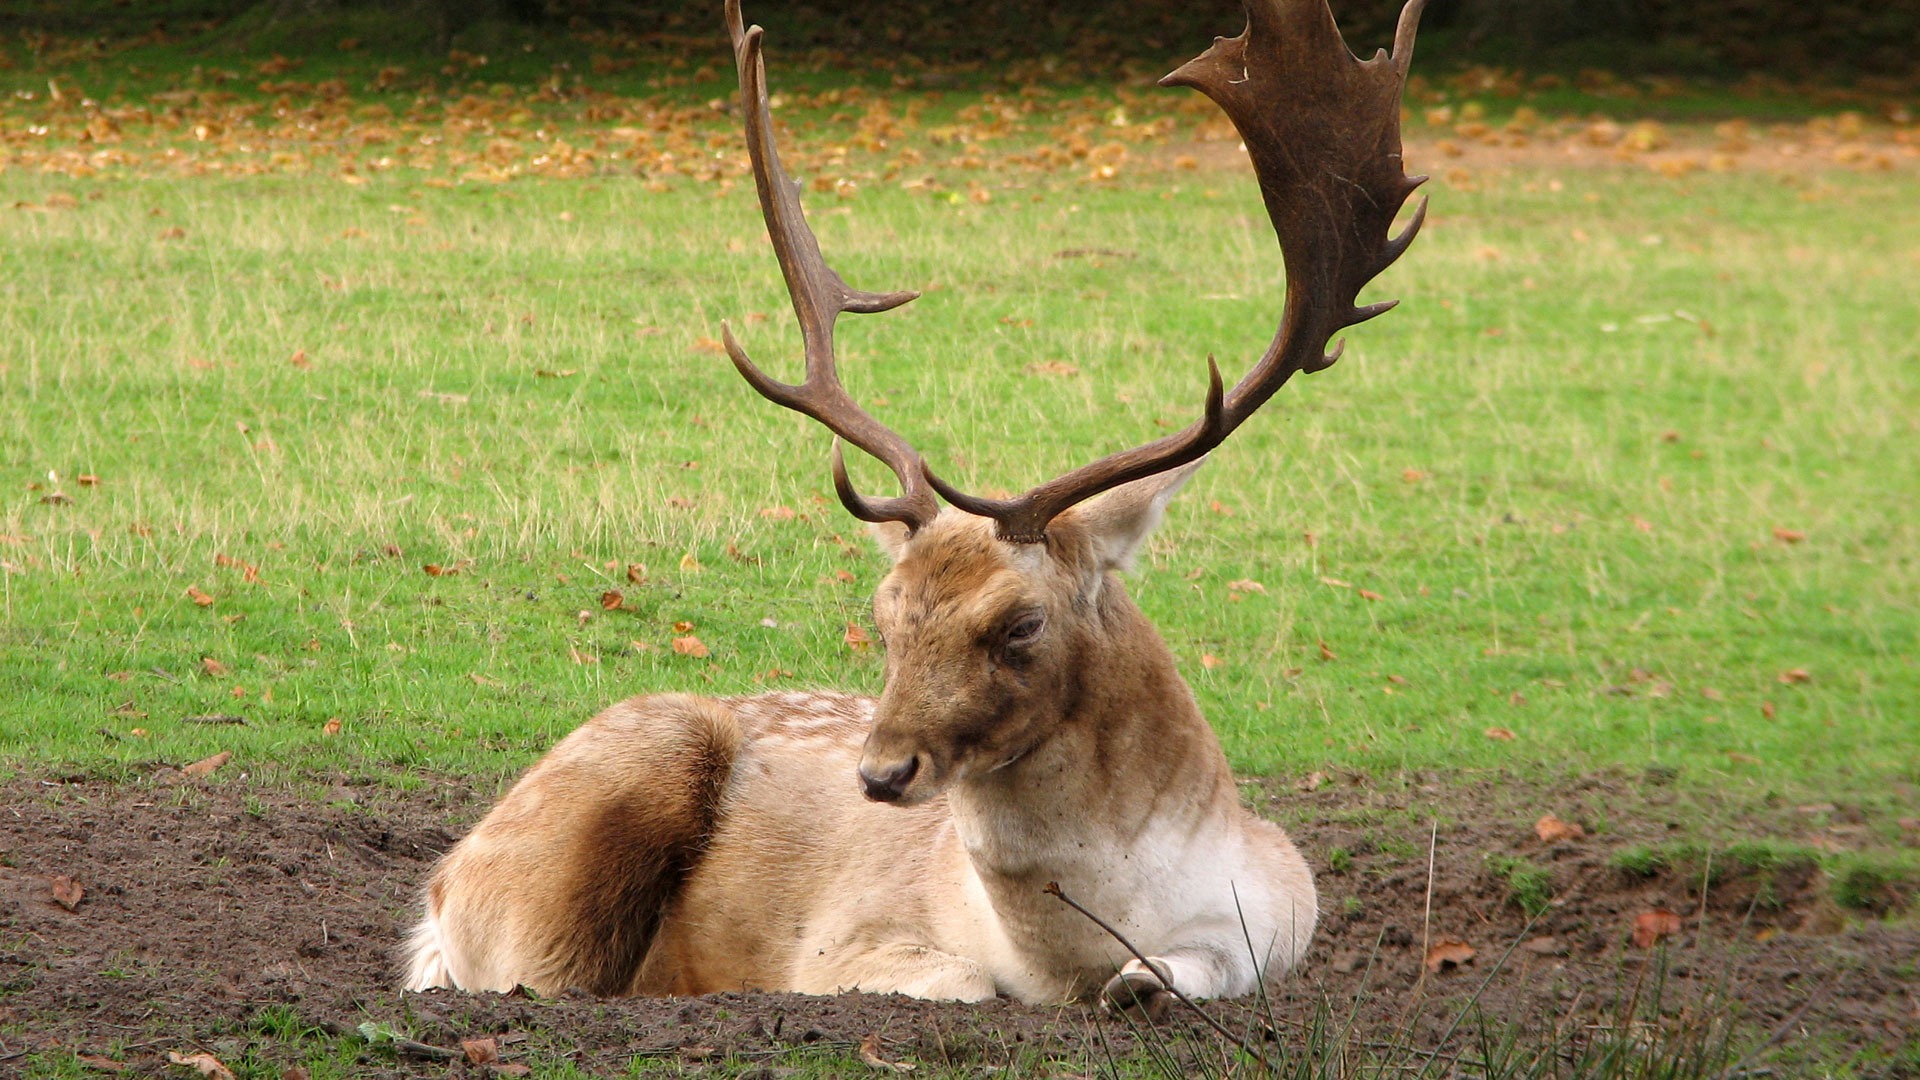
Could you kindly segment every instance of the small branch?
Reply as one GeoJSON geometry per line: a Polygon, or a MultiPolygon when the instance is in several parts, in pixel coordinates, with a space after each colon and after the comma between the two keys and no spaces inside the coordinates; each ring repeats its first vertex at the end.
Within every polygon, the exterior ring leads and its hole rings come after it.
{"type": "Polygon", "coordinates": [[[371,1045],[384,1045],[392,1048],[396,1055],[424,1060],[449,1062],[461,1059],[464,1055],[462,1051],[433,1045],[404,1037],[383,1029],[371,1034],[365,1030],[335,1021],[323,1019],[317,1022],[316,1026],[326,1033],[337,1037],[356,1038],[364,1041],[371,1045]]]}
{"type": "MultiPolygon", "coordinates": [[[[1165,989],[1221,1036],[1252,1057],[1268,1073],[1274,1072],[1274,1066],[1264,1055],[1219,1022],[1178,988],[1169,981],[1163,983],[1165,989]]],[[[1147,968],[1157,976],[1160,970],[1150,960],[1113,926],[1065,893],[1056,882],[1048,882],[1044,891],[1080,913],[1109,935],[1147,968]]]]}

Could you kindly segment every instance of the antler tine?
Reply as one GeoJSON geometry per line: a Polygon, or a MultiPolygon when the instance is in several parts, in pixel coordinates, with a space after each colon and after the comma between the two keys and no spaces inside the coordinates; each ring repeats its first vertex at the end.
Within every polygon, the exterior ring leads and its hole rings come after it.
{"type": "Polygon", "coordinates": [[[1408,0],[1398,23],[1393,50],[1360,62],[1345,45],[1325,0],[1244,0],[1249,27],[1237,38],[1224,39],[1162,80],[1162,84],[1191,86],[1213,99],[1235,124],[1248,150],[1282,251],[1287,283],[1282,319],[1272,342],[1255,366],[1219,401],[1217,367],[1205,414],[1180,433],[1084,465],[1010,500],[969,498],[928,474],[928,480],[945,499],[968,512],[994,518],[1001,539],[1027,543],[1044,541],[1047,524],[1067,508],[1110,488],[1194,461],[1211,450],[1265,403],[1295,373],[1320,371],[1339,358],[1344,342],[1327,351],[1327,344],[1340,330],[1381,314],[1395,302],[1354,306],[1360,289],[1402,254],[1424,222],[1426,203],[1423,198],[1402,233],[1389,238],[1389,230],[1402,205],[1424,178],[1403,175],[1398,105],[1425,0],[1408,0]]]}
{"type": "Polygon", "coordinates": [[[918,297],[918,292],[875,293],[852,289],[826,262],[799,203],[798,185],[785,174],[774,140],[762,50],[762,27],[745,27],[738,0],[726,0],[726,15],[740,81],[748,147],[763,215],[803,334],[806,378],[797,386],[771,379],[752,362],[728,325],[723,324],[723,339],[731,360],[754,390],[778,404],[810,416],[842,438],[888,465],[902,483],[903,494],[898,498],[872,499],[859,495],[848,481],[837,438],[833,455],[836,491],[851,514],[869,522],[898,521],[917,531],[938,513],[938,504],[925,478],[922,459],[907,441],[862,410],[846,392],[837,375],[833,335],[839,313],[873,314],[890,310],[918,297]]]}

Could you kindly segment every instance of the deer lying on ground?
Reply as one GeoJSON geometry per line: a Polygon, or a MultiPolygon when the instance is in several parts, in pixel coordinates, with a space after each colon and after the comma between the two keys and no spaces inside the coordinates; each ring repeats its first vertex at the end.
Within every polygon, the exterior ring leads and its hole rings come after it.
{"type": "Polygon", "coordinates": [[[559,742],[438,865],[426,889],[425,914],[406,947],[406,986],[667,995],[750,989],[828,993],[857,990],[972,1001],[1002,994],[1035,1003],[1088,997],[1152,1011],[1175,987],[1191,998],[1240,995],[1297,964],[1318,915],[1313,876],[1283,830],[1243,809],[1226,758],[1164,645],[1114,575],[1127,566],[1191,471],[1294,373],[1327,368],[1332,335],[1393,305],[1354,306],[1359,289],[1406,250],[1422,220],[1424,200],[1398,237],[1389,228],[1419,181],[1403,175],[1397,120],[1422,0],[1406,5],[1392,51],[1361,63],[1348,52],[1322,0],[1246,0],[1250,26],[1165,78],[1215,99],[1242,133],[1282,248],[1287,280],[1283,319],[1267,352],[1229,392],[1212,362],[1203,415],[1183,431],[1081,467],[1008,500],[971,497],[939,479],[907,441],[859,408],[837,377],[832,329],[841,312],[881,313],[916,297],[853,290],[825,263],[775,148],[758,27],[744,28],[736,0],[728,0],[750,154],[765,219],[804,336],[805,381],[787,386],[761,372],[728,329],[724,342],[739,372],[758,393],[831,429],[835,490],[894,561],[873,602],[887,663],[879,699],[827,692],[724,698],[654,695],[617,703],[559,742]],[[839,451],[843,440],[888,464],[903,488],[899,497],[871,498],[854,491],[839,451]],[[1046,891],[1052,882],[1149,954],[1142,959],[1046,891]]]}

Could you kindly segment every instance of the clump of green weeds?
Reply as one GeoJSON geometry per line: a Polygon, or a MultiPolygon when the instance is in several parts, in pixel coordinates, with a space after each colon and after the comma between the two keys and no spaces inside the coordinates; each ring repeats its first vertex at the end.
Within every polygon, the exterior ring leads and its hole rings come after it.
{"type": "Polygon", "coordinates": [[[1532,916],[1542,915],[1549,908],[1553,895],[1551,871],[1524,858],[1494,853],[1485,856],[1484,865],[1490,874],[1505,884],[1508,891],[1507,900],[1532,916]]]}

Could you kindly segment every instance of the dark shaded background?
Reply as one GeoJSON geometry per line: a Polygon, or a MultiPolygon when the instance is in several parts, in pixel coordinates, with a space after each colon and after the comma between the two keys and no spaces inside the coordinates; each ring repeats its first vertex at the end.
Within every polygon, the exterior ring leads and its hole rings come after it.
{"type": "MultiPolygon", "coordinates": [[[[1915,77],[1920,40],[1919,0],[1431,0],[1425,26],[1454,38],[1454,53],[1545,67],[1591,66],[1638,72],[1915,77]]],[[[838,3],[821,0],[756,0],[748,14],[788,44],[872,55],[905,53],[936,63],[1056,56],[1079,65],[1154,59],[1242,25],[1237,4],[1230,0],[966,0],[955,3],[838,3]]],[[[443,47],[485,23],[659,35],[718,36],[718,0],[0,0],[0,30],[81,34],[138,34],[159,26],[171,33],[217,34],[223,26],[247,30],[287,23],[312,24],[383,12],[429,28],[443,47]]],[[[1351,41],[1382,44],[1390,38],[1398,0],[1332,0],[1351,41]]]]}

